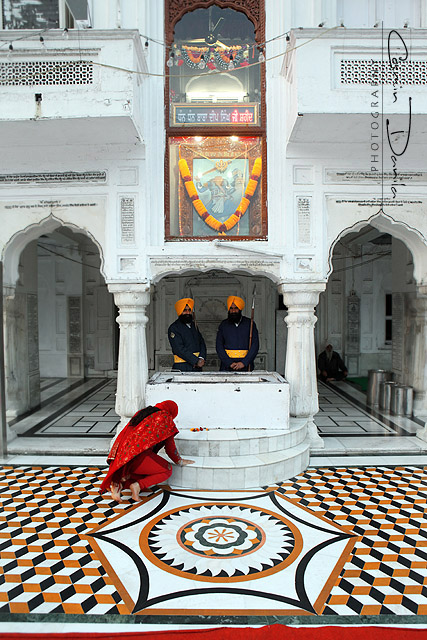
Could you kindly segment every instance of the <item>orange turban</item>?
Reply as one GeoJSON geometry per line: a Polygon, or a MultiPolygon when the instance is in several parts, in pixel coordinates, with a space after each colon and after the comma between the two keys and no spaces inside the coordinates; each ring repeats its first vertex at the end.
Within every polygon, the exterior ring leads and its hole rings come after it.
{"type": "Polygon", "coordinates": [[[190,298],[185,298],[178,300],[175,304],[175,309],[178,316],[182,314],[185,307],[188,304],[191,310],[192,311],[193,311],[194,305],[194,300],[190,298]]]}
{"type": "Polygon", "coordinates": [[[227,299],[227,309],[229,310],[232,303],[234,303],[241,311],[244,309],[245,303],[243,299],[237,296],[229,296],[227,299]]]}

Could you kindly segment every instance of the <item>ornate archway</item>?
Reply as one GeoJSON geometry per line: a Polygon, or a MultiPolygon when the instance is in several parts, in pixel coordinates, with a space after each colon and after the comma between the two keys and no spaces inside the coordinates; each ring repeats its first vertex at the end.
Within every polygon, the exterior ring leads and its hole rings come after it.
{"type": "Polygon", "coordinates": [[[98,375],[116,366],[113,300],[107,289],[103,273],[103,258],[100,245],[88,231],[73,224],[65,225],[51,214],[41,222],[32,224],[12,235],[4,249],[5,368],[6,372],[8,418],[12,419],[37,407],[40,403],[40,378],[81,378],[98,375]],[[102,316],[103,327],[99,324],[102,316]]]}
{"type": "Polygon", "coordinates": [[[368,218],[338,231],[338,219],[333,220],[329,227],[330,236],[335,224],[334,237],[329,237],[328,269],[329,283],[318,308],[319,326],[317,336],[318,348],[326,336],[344,356],[351,375],[366,376],[369,369],[391,369],[397,381],[412,386],[415,392],[414,414],[421,415],[427,414],[426,361],[427,337],[427,240],[421,231],[404,221],[380,212],[368,218]]]}
{"type": "Polygon", "coordinates": [[[22,252],[28,244],[42,235],[51,233],[62,226],[69,228],[72,232],[85,234],[96,246],[99,252],[101,262],[100,271],[104,278],[106,277],[103,247],[93,233],[70,222],[65,222],[51,214],[43,220],[31,224],[13,234],[5,244],[2,253],[2,259],[4,266],[4,286],[15,286],[19,276],[19,260],[22,252]]]}

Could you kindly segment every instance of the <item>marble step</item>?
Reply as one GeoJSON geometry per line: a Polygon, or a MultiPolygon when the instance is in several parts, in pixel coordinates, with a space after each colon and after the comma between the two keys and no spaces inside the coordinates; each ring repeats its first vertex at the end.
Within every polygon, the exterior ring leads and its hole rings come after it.
{"type": "Polygon", "coordinates": [[[178,449],[183,457],[193,457],[244,456],[283,451],[302,443],[306,436],[306,419],[291,418],[290,423],[290,429],[285,431],[268,429],[212,429],[200,431],[192,431],[188,429],[181,429],[176,439],[178,449]]]}
{"type": "Polygon", "coordinates": [[[295,446],[283,451],[275,451],[253,455],[223,456],[193,456],[194,464],[181,467],[173,466],[173,473],[169,481],[172,486],[186,488],[209,489],[254,488],[283,481],[299,474],[308,467],[310,450],[309,441],[307,440],[295,446]]]}
{"type": "Polygon", "coordinates": [[[88,437],[64,438],[32,437],[15,437],[13,440],[9,441],[7,447],[8,455],[32,455],[59,456],[57,455],[101,456],[105,461],[111,444],[111,438],[92,438],[88,437]]]}

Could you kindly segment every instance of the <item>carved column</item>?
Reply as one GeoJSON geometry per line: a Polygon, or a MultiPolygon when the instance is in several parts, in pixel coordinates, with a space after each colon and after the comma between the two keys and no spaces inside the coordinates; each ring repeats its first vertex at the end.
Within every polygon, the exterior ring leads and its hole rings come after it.
{"type": "Polygon", "coordinates": [[[150,302],[150,285],[146,283],[140,284],[109,284],[108,289],[114,296],[115,303],[119,309],[119,314],[117,321],[120,327],[120,333],[117,386],[115,411],[121,417],[120,430],[137,411],[145,406],[145,390],[148,379],[148,364],[146,334],[146,325],[148,321],[146,310],[150,302]]]}
{"type": "Polygon", "coordinates": [[[308,431],[311,442],[311,448],[324,448],[324,442],[317,432],[317,428],[313,421],[313,417],[318,411],[317,370],[315,354],[314,331],[316,320],[314,313],[314,309],[318,302],[320,292],[326,287],[323,283],[312,283],[314,284],[289,285],[285,284],[279,285],[279,291],[283,296],[283,300],[288,309],[288,313],[285,319],[288,328],[285,376],[290,385],[290,416],[308,417],[308,431]]]}

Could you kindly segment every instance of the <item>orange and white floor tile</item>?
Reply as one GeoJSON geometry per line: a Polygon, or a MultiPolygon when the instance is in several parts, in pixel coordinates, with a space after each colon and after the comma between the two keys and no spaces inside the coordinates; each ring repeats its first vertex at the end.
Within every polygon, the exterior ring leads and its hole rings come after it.
{"type": "Polygon", "coordinates": [[[282,616],[321,617],[374,616],[388,620],[427,615],[427,468],[423,464],[321,467],[311,467],[304,473],[279,485],[248,491],[175,490],[165,486],[135,504],[125,492],[126,503],[117,504],[107,495],[100,496],[98,491],[105,466],[4,464],[0,476],[2,511],[0,515],[0,621],[11,620],[20,614],[40,614],[46,622],[58,613],[73,617],[85,614],[87,621],[100,621],[107,613],[109,618],[145,616],[145,620],[193,621],[201,617],[253,620],[282,616]]]}

